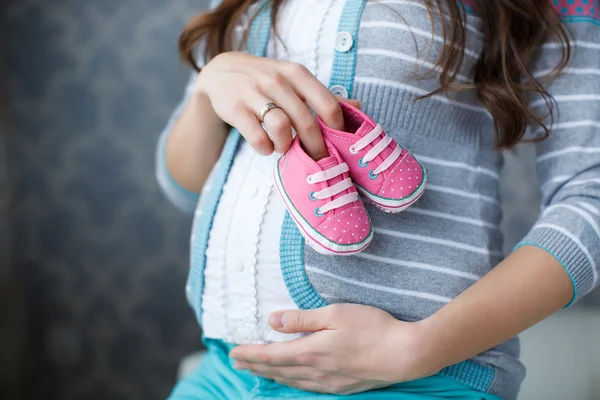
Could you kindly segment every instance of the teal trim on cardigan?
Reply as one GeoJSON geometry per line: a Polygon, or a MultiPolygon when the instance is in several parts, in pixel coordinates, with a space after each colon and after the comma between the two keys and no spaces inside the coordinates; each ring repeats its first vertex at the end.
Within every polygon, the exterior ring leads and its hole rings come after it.
{"type": "Polygon", "coordinates": [[[483,392],[487,392],[494,380],[495,372],[493,368],[481,365],[469,360],[457,364],[449,366],[441,370],[438,375],[449,377],[458,381],[468,386],[483,392]]]}
{"type": "MultiPolygon", "coordinates": [[[[600,20],[598,17],[590,16],[559,16],[561,21],[565,23],[589,23],[593,25],[600,26],[600,20]]],[[[474,16],[478,16],[477,15],[472,8],[472,7],[467,4],[463,2],[459,1],[459,4],[461,4],[467,13],[474,16]]]]}
{"type": "Polygon", "coordinates": [[[537,243],[533,242],[521,242],[514,247],[513,252],[520,248],[524,246],[533,246],[541,249],[547,252],[551,255],[558,261],[568,274],[571,280],[573,287],[574,292],[573,296],[571,300],[563,309],[569,308],[572,304],[573,305],[577,298],[578,294],[578,290],[576,282],[574,277],[571,271],[567,267],[565,262],[557,255],[549,249],[537,243]]]}
{"type": "MultiPolygon", "coordinates": [[[[229,134],[219,160],[219,166],[212,181],[211,188],[205,195],[205,201],[201,215],[194,228],[193,240],[191,244],[191,264],[188,282],[191,294],[192,303],[198,322],[202,325],[202,298],[204,282],[204,272],[209,235],[220,198],[237,150],[241,137],[240,133],[236,129],[232,129],[229,134]]],[[[252,23],[249,32],[247,50],[250,55],[265,56],[271,28],[271,7],[266,6],[269,0],[262,0],[259,13],[252,23]]]]}
{"type": "Polygon", "coordinates": [[[306,274],[304,260],[304,239],[298,230],[289,213],[286,214],[282,228],[280,243],[280,263],[284,281],[289,292],[296,305],[302,309],[311,309],[323,307],[329,305],[313,288],[306,274]]]}
{"type": "Polygon", "coordinates": [[[216,171],[211,184],[211,188],[208,192],[204,194],[204,204],[201,216],[195,224],[193,238],[191,245],[191,263],[188,281],[191,294],[192,306],[195,312],[199,324],[202,324],[202,298],[204,282],[204,270],[206,258],[206,250],[208,246],[208,241],[215,213],[222,193],[222,189],[225,183],[235,155],[238,146],[240,135],[236,130],[232,130],[229,134],[220,157],[218,170],[216,171]]]}
{"type": "Polygon", "coordinates": [[[353,88],[356,66],[357,57],[358,35],[360,23],[363,11],[366,4],[366,0],[347,0],[342,13],[338,27],[338,32],[347,32],[351,34],[353,38],[353,44],[351,49],[346,52],[342,52],[335,50],[329,87],[336,86],[343,86],[348,92],[348,97],[351,98],[353,88]]]}
{"type": "Polygon", "coordinates": [[[461,5],[467,13],[467,14],[471,15],[476,16],[475,12],[473,11],[472,7],[464,2],[460,1],[458,1],[459,5],[461,5]]]}
{"type": "Polygon", "coordinates": [[[568,23],[589,23],[593,25],[600,26],[600,20],[594,17],[582,16],[568,16],[564,17],[560,17],[561,21],[568,23]]]}

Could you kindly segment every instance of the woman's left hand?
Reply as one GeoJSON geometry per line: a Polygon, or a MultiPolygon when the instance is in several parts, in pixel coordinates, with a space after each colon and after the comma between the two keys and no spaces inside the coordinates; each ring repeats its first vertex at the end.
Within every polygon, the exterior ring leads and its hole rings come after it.
{"type": "Polygon", "coordinates": [[[399,321],[387,312],[368,306],[349,304],[337,304],[314,310],[303,311],[299,310],[273,313],[269,322],[275,330],[286,333],[316,332],[297,340],[266,345],[245,345],[236,347],[229,355],[236,360],[235,368],[248,370],[253,374],[269,378],[286,385],[307,391],[323,393],[350,394],[389,386],[393,384],[425,377],[438,372],[426,361],[429,355],[426,336],[420,322],[412,323],[399,321]]]}

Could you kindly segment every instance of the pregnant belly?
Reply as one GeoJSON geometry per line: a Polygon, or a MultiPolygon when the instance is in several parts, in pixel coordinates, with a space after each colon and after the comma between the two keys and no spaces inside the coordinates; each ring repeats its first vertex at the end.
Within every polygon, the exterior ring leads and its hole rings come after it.
{"type": "MultiPolygon", "coordinates": [[[[279,249],[281,229],[285,213],[285,207],[277,192],[267,185],[253,183],[259,181],[261,171],[258,167],[249,171],[250,179],[235,181],[235,188],[241,187],[240,192],[254,194],[247,199],[232,195],[232,190],[225,189],[214,219],[207,248],[204,275],[202,326],[204,335],[209,338],[222,339],[230,343],[241,344],[264,343],[295,339],[298,335],[283,334],[272,330],[268,325],[268,316],[275,311],[297,308],[286,287],[280,267],[279,249]],[[255,184],[258,190],[250,185],[255,184]]],[[[235,170],[234,179],[240,169],[235,170]]]]}
{"type": "Polygon", "coordinates": [[[503,259],[501,232],[491,227],[480,227],[432,217],[420,211],[431,209],[432,202],[439,201],[429,194],[429,198],[423,198],[416,213],[408,211],[395,215],[384,214],[368,206],[374,228],[374,238],[370,246],[362,252],[350,257],[329,257],[320,255],[308,248],[304,249],[305,272],[311,289],[328,303],[356,303],[374,306],[389,312],[397,318],[407,321],[417,321],[430,316],[481,278],[503,259]]]}
{"type": "Polygon", "coordinates": [[[272,263],[270,267],[262,263],[256,266],[255,271],[239,269],[239,263],[233,262],[229,264],[207,259],[205,274],[205,285],[203,295],[203,303],[202,326],[204,335],[209,338],[220,339],[230,343],[241,344],[258,344],[295,339],[300,336],[279,333],[271,329],[268,325],[268,318],[271,313],[277,311],[297,308],[289,294],[283,280],[278,264],[272,263]]]}

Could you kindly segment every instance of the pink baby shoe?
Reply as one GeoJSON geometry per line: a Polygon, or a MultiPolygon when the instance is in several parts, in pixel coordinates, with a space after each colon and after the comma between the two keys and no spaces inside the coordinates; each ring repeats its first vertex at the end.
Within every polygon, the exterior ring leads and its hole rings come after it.
{"type": "Polygon", "coordinates": [[[318,252],[327,255],[350,255],[361,251],[369,245],[373,236],[370,218],[348,173],[349,167],[341,158],[334,146],[324,137],[330,156],[315,162],[303,149],[297,136],[290,148],[279,160],[274,172],[275,183],[289,212],[308,244],[318,252]]]}
{"type": "Polygon", "coordinates": [[[384,211],[391,213],[397,213],[407,208],[420,198],[424,191],[426,183],[425,169],[421,164],[412,154],[384,132],[381,126],[377,124],[361,111],[352,106],[345,103],[340,103],[344,112],[345,132],[335,130],[328,127],[319,119],[321,130],[323,134],[335,147],[349,166],[349,174],[359,191],[373,204],[384,211]]]}

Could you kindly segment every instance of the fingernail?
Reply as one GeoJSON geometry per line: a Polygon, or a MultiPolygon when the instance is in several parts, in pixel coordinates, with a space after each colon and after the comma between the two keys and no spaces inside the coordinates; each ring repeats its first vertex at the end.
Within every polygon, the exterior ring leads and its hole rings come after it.
{"type": "Polygon", "coordinates": [[[284,327],[283,321],[282,320],[284,313],[282,312],[275,312],[274,314],[273,312],[269,318],[269,324],[272,328],[276,329],[280,329],[284,327]]]}
{"type": "Polygon", "coordinates": [[[236,361],[233,365],[233,368],[237,370],[241,369],[242,367],[241,363],[236,361]]]}

